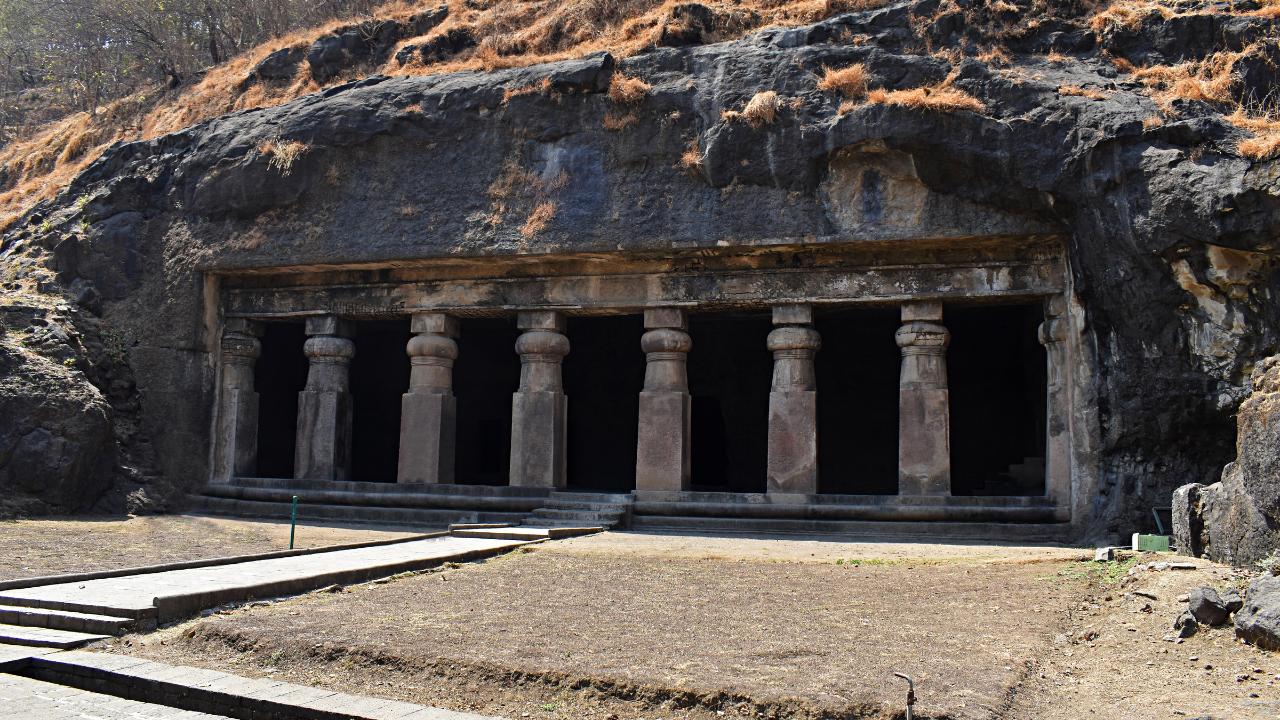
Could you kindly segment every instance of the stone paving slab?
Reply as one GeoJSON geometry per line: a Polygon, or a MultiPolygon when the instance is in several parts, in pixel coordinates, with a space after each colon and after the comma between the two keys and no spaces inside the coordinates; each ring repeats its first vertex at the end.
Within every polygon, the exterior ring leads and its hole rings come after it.
{"type": "Polygon", "coordinates": [[[111,637],[106,635],[84,633],[37,627],[28,627],[0,624],[0,644],[65,649],[79,647],[90,642],[111,637]]]}
{"type": "Polygon", "coordinates": [[[329,720],[498,720],[502,719],[382,699],[355,696],[265,679],[251,679],[204,669],[167,665],[144,660],[127,664],[119,662],[125,658],[104,653],[68,651],[31,658],[28,672],[46,680],[53,679],[72,687],[114,688],[122,694],[148,702],[163,698],[185,707],[242,716],[245,711],[266,716],[275,714],[329,720]]]}
{"type": "Polygon", "coordinates": [[[168,720],[224,720],[227,716],[190,711],[90,692],[19,676],[0,674],[0,718],[7,720],[55,720],[61,718],[92,718],[96,720],[140,720],[153,718],[168,720]]]}
{"type": "Polygon", "coordinates": [[[0,645],[0,673],[19,670],[29,664],[30,658],[60,652],[56,649],[9,645],[0,645]]]}
{"type": "Polygon", "coordinates": [[[463,562],[485,557],[517,547],[523,540],[448,536],[386,545],[225,565],[50,585],[0,592],[0,604],[155,620],[162,622],[191,615],[203,609],[232,601],[302,593],[333,583],[350,584],[429,567],[448,561],[463,562]]]}
{"type": "Polygon", "coordinates": [[[484,538],[533,541],[543,539],[557,539],[597,533],[604,531],[602,526],[591,527],[514,527],[483,529],[459,529],[450,531],[453,536],[463,538],[484,538]]]}

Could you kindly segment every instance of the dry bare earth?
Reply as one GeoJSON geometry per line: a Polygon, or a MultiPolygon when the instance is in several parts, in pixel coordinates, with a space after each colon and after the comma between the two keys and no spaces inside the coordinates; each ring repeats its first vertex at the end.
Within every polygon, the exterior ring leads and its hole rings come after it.
{"type": "Polygon", "coordinates": [[[866,545],[709,539],[710,546],[736,546],[739,557],[711,556],[695,538],[608,534],[592,539],[542,545],[523,553],[392,581],[243,608],[114,643],[113,651],[141,654],[153,659],[509,717],[631,718],[792,717],[878,717],[902,711],[905,684],[890,673],[904,671],[915,676],[925,716],[991,717],[1011,702],[1011,690],[1039,665],[1081,598],[1081,589],[1053,574],[1080,551],[1010,550],[1006,559],[993,562],[987,547],[967,556],[961,548],[938,546],[940,557],[835,564],[818,550],[858,557],[866,545]]]}
{"type": "MultiPolygon", "coordinates": [[[[121,518],[113,516],[79,516],[66,518],[46,518],[0,522],[0,580],[75,572],[88,572],[155,564],[268,552],[289,549],[289,523],[255,522],[193,516],[154,516],[121,518]]],[[[331,525],[299,525],[295,546],[300,548],[383,539],[410,534],[401,529],[331,525]]]]}

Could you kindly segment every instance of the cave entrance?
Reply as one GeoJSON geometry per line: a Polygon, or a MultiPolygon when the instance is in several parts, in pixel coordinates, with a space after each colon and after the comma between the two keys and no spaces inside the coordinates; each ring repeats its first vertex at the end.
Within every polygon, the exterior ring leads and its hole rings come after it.
{"type": "Polygon", "coordinates": [[[568,399],[566,475],[568,488],[582,491],[629,492],[635,489],[639,406],[639,394],[643,390],[646,360],[640,344],[644,331],[642,315],[571,317],[567,328],[572,350],[564,359],[562,368],[565,393],[568,399]]]}
{"type": "Polygon", "coordinates": [[[465,319],[460,322],[459,356],[454,365],[453,386],[457,404],[455,458],[455,483],[470,485],[505,485],[509,484],[512,398],[519,386],[521,363],[514,346],[520,334],[514,317],[465,319]]]}
{"type": "Polygon", "coordinates": [[[1037,336],[1038,327],[1044,319],[1042,303],[1002,306],[959,307],[945,306],[944,323],[951,331],[951,343],[947,353],[948,381],[950,392],[952,495],[1040,496],[1045,494],[1045,464],[1047,372],[1047,355],[1037,336]]]}
{"type": "Polygon", "coordinates": [[[814,326],[821,337],[822,346],[814,359],[817,385],[818,492],[826,494],[895,495],[898,491],[898,432],[900,353],[893,336],[901,326],[899,307],[818,309],[814,326]]]}
{"type": "Polygon", "coordinates": [[[257,476],[265,478],[293,478],[297,420],[298,395],[305,387],[310,363],[302,351],[306,340],[304,322],[267,322],[261,339],[262,352],[254,367],[254,387],[259,396],[257,476]]]}
{"type": "Polygon", "coordinates": [[[694,491],[761,493],[766,491],[768,408],[773,361],[765,340],[773,328],[770,312],[727,314],[695,314],[690,316],[689,323],[693,346],[687,361],[692,408],[691,416],[691,484],[694,491]]]}
{"type": "Polygon", "coordinates": [[[397,481],[402,396],[409,388],[411,366],[405,347],[412,336],[407,319],[385,321],[362,321],[353,323],[355,351],[349,370],[349,384],[352,401],[352,417],[351,480],[363,482],[384,482],[393,483],[397,481]]]}

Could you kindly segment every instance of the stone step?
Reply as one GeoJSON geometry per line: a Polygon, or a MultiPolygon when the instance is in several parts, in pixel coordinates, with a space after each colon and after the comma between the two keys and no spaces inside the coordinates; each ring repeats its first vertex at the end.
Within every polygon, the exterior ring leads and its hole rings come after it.
{"type": "Polygon", "coordinates": [[[584,526],[593,524],[596,528],[594,532],[614,529],[616,524],[605,522],[586,523],[582,521],[569,519],[561,520],[530,518],[524,522],[523,527],[530,528],[561,528],[578,529],[584,526]]]}
{"type": "MultiPolygon", "coordinates": [[[[312,520],[338,520],[348,522],[369,522],[446,527],[451,524],[474,523],[492,523],[517,524],[526,516],[526,512],[500,512],[402,507],[388,507],[349,505],[300,504],[297,509],[297,518],[312,520]]],[[[244,517],[289,519],[292,511],[292,502],[265,502],[215,497],[189,495],[189,512],[244,517]]]]}
{"type": "Polygon", "coordinates": [[[47,648],[72,649],[97,640],[110,639],[108,635],[91,634],[39,627],[28,627],[4,624],[0,624],[0,644],[47,648]]]}
{"type": "Polygon", "coordinates": [[[578,510],[598,512],[626,512],[630,504],[615,503],[550,500],[544,503],[540,508],[545,509],[568,510],[578,510]]]}
{"type": "Polygon", "coordinates": [[[551,494],[549,500],[556,501],[611,503],[629,504],[634,502],[634,496],[630,493],[602,493],[559,491],[551,494]]]}
{"type": "Polygon", "coordinates": [[[623,512],[594,512],[574,510],[561,510],[540,508],[532,512],[532,517],[537,519],[586,521],[594,523],[603,522],[618,522],[624,514],[623,512]]]}
{"type": "Polygon", "coordinates": [[[33,628],[43,628],[66,631],[112,635],[118,635],[123,630],[136,624],[136,619],[60,610],[53,610],[6,605],[0,605],[0,624],[33,628]]]}

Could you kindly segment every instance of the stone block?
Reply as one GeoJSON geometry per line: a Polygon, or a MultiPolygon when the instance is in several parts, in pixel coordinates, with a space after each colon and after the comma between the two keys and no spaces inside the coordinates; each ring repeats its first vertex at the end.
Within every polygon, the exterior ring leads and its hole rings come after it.
{"type": "Polygon", "coordinates": [[[563,488],[566,484],[565,459],[567,436],[567,397],[561,392],[532,391],[514,393],[510,469],[510,486],[563,488]]]}
{"type": "Polygon", "coordinates": [[[348,480],[350,475],[352,406],[349,393],[304,391],[299,393],[298,418],[295,452],[294,477],[302,479],[337,480],[348,480]]]}
{"type": "Polygon", "coordinates": [[[682,330],[688,330],[688,318],[687,313],[684,309],[678,308],[662,307],[658,308],[645,308],[644,313],[644,329],[649,330],[667,328],[682,330]]]}
{"type": "Polygon", "coordinates": [[[941,300],[930,300],[926,301],[915,301],[903,303],[901,307],[901,319],[904,323],[917,321],[932,322],[941,322],[943,318],[943,308],[941,300]]]}
{"type": "Polygon", "coordinates": [[[950,495],[949,392],[946,388],[901,388],[900,393],[899,436],[899,495],[950,495]]]}
{"type": "Polygon", "coordinates": [[[770,392],[769,404],[767,479],[767,492],[812,494],[818,491],[816,415],[816,391],[770,392]]]}
{"type": "Polygon", "coordinates": [[[222,392],[216,444],[217,450],[212,481],[216,483],[229,481],[233,477],[252,477],[256,475],[259,394],[250,390],[235,388],[224,388],[222,392]]]}
{"type": "Polygon", "coordinates": [[[789,304],[787,305],[773,305],[772,310],[772,322],[776,325],[809,324],[813,322],[812,304],[789,304]]]}
{"type": "Polygon", "coordinates": [[[690,489],[691,456],[690,452],[691,398],[687,392],[671,391],[645,391],[639,395],[639,424],[637,452],[637,489],[652,490],[686,491],[690,489]]]}
{"type": "Polygon", "coordinates": [[[402,396],[402,417],[397,482],[402,483],[433,483],[450,484],[454,483],[456,415],[456,398],[451,395],[428,393],[407,393],[402,396]]]}
{"type": "Polygon", "coordinates": [[[354,329],[348,321],[336,315],[318,315],[307,317],[305,321],[305,333],[309,336],[326,335],[347,338],[354,337],[354,329]]]}
{"type": "Polygon", "coordinates": [[[567,328],[566,317],[560,312],[548,310],[539,310],[535,311],[520,311],[517,315],[517,328],[523,331],[534,330],[544,330],[563,334],[567,328]]]}
{"type": "Polygon", "coordinates": [[[1095,549],[1095,553],[1094,562],[1112,562],[1115,558],[1115,548],[1111,547],[1104,547],[1095,549]]]}
{"type": "Polygon", "coordinates": [[[460,331],[458,319],[452,316],[442,313],[433,313],[415,313],[411,315],[410,331],[414,333],[437,333],[456,338],[460,336],[460,331]]]}

